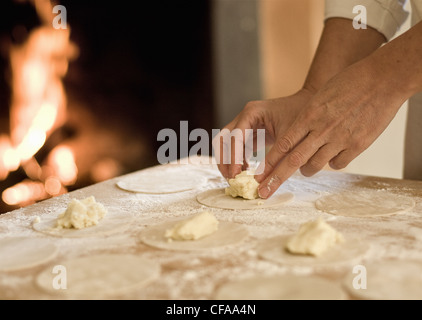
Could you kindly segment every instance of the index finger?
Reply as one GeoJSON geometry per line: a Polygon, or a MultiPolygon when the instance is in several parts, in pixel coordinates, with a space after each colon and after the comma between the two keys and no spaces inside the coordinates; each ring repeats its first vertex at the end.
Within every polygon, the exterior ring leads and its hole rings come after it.
{"type": "Polygon", "coordinates": [[[307,163],[307,162],[319,149],[322,145],[320,139],[313,134],[310,134],[284,157],[275,169],[268,175],[264,181],[262,181],[258,189],[259,196],[265,199],[271,196],[280,186],[283,183],[294,173],[300,168],[307,163]]]}
{"type": "Polygon", "coordinates": [[[220,171],[225,178],[233,178],[247,167],[247,160],[245,157],[245,140],[247,137],[245,133],[248,128],[244,121],[240,121],[230,130],[231,125],[223,128],[217,136],[213,140],[213,147],[218,166],[220,171]]]}

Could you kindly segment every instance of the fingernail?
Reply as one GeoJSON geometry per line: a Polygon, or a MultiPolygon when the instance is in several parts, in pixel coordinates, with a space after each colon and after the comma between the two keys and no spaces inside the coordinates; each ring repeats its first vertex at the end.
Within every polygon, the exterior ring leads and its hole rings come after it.
{"type": "Polygon", "coordinates": [[[270,192],[270,188],[267,186],[260,186],[258,189],[258,194],[260,198],[265,199],[269,196],[270,192]]]}

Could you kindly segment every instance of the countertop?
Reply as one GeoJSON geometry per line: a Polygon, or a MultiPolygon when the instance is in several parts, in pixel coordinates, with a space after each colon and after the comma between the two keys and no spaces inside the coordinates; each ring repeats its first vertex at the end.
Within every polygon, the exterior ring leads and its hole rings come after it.
{"type": "MultiPolygon", "coordinates": [[[[328,279],[341,286],[345,278],[350,275],[354,266],[316,268],[312,266],[291,266],[265,260],[259,257],[256,250],[257,245],[267,238],[296,232],[302,223],[322,217],[336,229],[350,237],[355,237],[370,245],[369,251],[358,262],[362,265],[396,260],[422,263],[422,182],[373,177],[329,171],[322,171],[309,179],[296,172],[279,190],[292,192],[296,197],[293,201],[276,208],[247,210],[228,210],[207,208],[196,201],[196,195],[206,190],[226,186],[226,182],[220,175],[215,165],[199,163],[184,165],[172,164],[150,168],[119,177],[41,202],[0,216],[0,239],[10,237],[49,238],[59,247],[59,254],[53,261],[33,268],[14,272],[0,272],[0,299],[53,299],[57,297],[41,290],[35,283],[36,276],[49,265],[59,264],[65,260],[102,253],[130,253],[158,262],[161,267],[161,274],[157,279],[145,287],[123,294],[109,297],[121,299],[213,299],[218,288],[229,281],[245,279],[258,275],[269,276],[293,274],[305,277],[315,275],[328,279]],[[227,221],[244,225],[249,231],[249,237],[239,245],[223,248],[196,252],[170,251],[149,247],[139,241],[139,234],[148,226],[201,212],[205,208],[213,213],[221,221],[227,221]],[[42,219],[63,212],[71,199],[82,199],[92,195],[108,209],[123,215],[135,216],[129,228],[113,235],[74,239],[53,237],[33,230],[32,225],[36,217],[42,219]],[[316,209],[315,201],[322,196],[342,191],[379,190],[390,193],[393,198],[396,194],[412,197],[417,205],[409,212],[383,217],[359,218],[330,215],[316,209]],[[145,172],[164,171],[169,174],[193,171],[207,178],[207,183],[192,190],[177,193],[157,195],[127,192],[117,187],[116,183],[124,179],[133,178],[145,172]]],[[[345,292],[346,299],[354,298],[345,292]]],[[[166,181],[155,181],[158,185],[166,181]]]]}

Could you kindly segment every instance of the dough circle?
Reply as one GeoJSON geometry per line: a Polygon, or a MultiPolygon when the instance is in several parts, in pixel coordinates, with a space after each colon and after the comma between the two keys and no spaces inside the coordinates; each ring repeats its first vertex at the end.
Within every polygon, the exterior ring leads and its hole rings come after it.
{"type": "Polygon", "coordinates": [[[346,297],[341,287],[330,281],[313,276],[307,276],[283,275],[281,276],[273,276],[269,277],[259,276],[243,280],[228,283],[220,287],[215,294],[215,300],[340,300],[346,297]]]}
{"type": "Polygon", "coordinates": [[[389,192],[381,190],[377,191],[373,190],[364,190],[366,191],[344,192],[325,196],[317,200],[315,204],[316,208],[322,211],[335,215],[355,217],[365,217],[386,216],[405,212],[412,209],[415,205],[415,201],[408,197],[393,194],[389,192]]]}
{"type": "Polygon", "coordinates": [[[330,248],[320,256],[302,255],[296,255],[288,252],[285,248],[286,244],[290,237],[290,236],[283,235],[267,239],[258,244],[257,249],[258,256],[266,260],[292,266],[332,267],[335,267],[347,264],[359,263],[362,258],[369,250],[369,245],[358,240],[347,239],[342,243],[330,248]]]}
{"type": "Polygon", "coordinates": [[[225,188],[220,189],[216,189],[208,190],[204,192],[197,195],[197,201],[202,204],[211,207],[223,209],[229,209],[233,210],[240,209],[244,209],[248,210],[270,208],[280,206],[289,202],[295,198],[293,194],[289,192],[279,194],[278,192],[268,199],[260,199],[248,200],[240,198],[239,197],[235,198],[225,194],[225,188]]]}
{"type": "Polygon", "coordinates": [[[80,238],[102,236],[110,235],[124,231],[129,227],[134,218],[132,215],[128,216],[127,214],[115,214],[107,213],[103,219],[96,225],[82,229],[56,229],[58,215],[41,220],[41,222],[33,224],[33,229],[39,232],[57,237],[70,238],[80,238]]]}
{"type": "Polygon", "coordinates": [[[140,240],[144,243],[150,246],[162,249],[172,250],[193,251],[206,250],[239,244],[249,236],[247,229],[242,225],[230,222],[220,221],[219,223],[218,230],[214,233],[208,236],[196,240],[176,241],[178,240],[169,241],[164,236],[166,230],[171,229],[177,221],[171,221],[149,227],[144,230],[140,235],[140,240]]]}
{"type": "Polygon", "coordinates": [[[0,240],[0,271],[18,271],[34,267],[49,262],[57,256],[58,250],[57,246],[48,239],[32,238],[17,237],[15,238],[5,238],[0,240]]]}
{"type": "Polygon", "coordinates": [[[384,261],[366,265],[366,289],[354,289],[354,280],[356,277],[356,282],[361,284],[361,278],[357,279],[358,274],[363,275],[361,271],[354,273],[350,272],[343,281],[343,285],[347,292],[353,297],[358,299],[375,300],[422,300],[422,263],[413,261],[384,261]]]}
{"type": "Polygon", "coordinates": [[[158,263],[134,255],[126,254],[102,254],[65,261],[56,264],[65,267],[66,273],[66,282],[67,288],[58,290],[53,287],[54,279],[59,273],[53,273],[54,266],[48,267],[37,276],[36,280],[37,286],[49,293],[57,294],[76,297],[87,297],[94,299],[115,295],[119,295],[124,294],[147,285],[158,277],[160,273],[160,267],[158,263]]]}
{"type": "Polygon", "coordinates": [[[152,194],[164,194],[181,192],[191,190],[205,184],[209,180],[198,172],[178,172],[158,171],[156,172],[144,172],[138,175],[128,177],[128,178],[119,181],[115,184],[121,189],[130,192],[152,194]]]}

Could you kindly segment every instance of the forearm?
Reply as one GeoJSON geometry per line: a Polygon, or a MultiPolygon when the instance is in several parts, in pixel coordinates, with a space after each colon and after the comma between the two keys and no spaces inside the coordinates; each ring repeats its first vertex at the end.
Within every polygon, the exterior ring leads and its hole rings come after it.
{"type": "Polygon", "coordinates": [[[373,69],[374,74],[379,74],[378,78],[387,93],[400,100],[404,101],[414,94],[418,92],[422,91],[422,21],[403,34],[377,50],[362,62],[373,69]]]}
{"type": "Polygon", "coordinates": [[[304,88],[314,92],[318,91],[327,81],[350,65],[368,56],[378,48],[386,41],[385,37],[379,32],[371,28],[358,30],[353,28],[352,20],[340,18],[331,18],[326,21],[322,35],[305,83],[304,88]]]}

